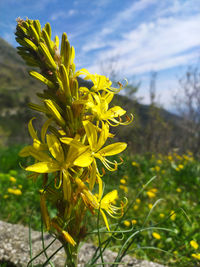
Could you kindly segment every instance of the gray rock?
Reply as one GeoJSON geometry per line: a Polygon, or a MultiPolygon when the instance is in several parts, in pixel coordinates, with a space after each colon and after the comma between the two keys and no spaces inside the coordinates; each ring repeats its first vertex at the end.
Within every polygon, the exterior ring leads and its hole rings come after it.
{"type": "MultiPolygon", "coordinates": [[[[30,259],[29,238],[29,229],[21,225],[16,224],[12,224],[0,221],[0,263],[9,262],[11,267],[12,266],[22,267],[26,266],[30,259]]],[[[90,259],[95,251],[96,247],[92,244],[84,243],[81,247],[79,251],[79,267],[84,267],[85,265],[90,259]]],[[[119,264],[120,267],[128,266],[141,267],[163,267],[163,265],[151,262],[145,261],[137,260],[127,255],[123,259],[123,263],[127,264],[119,264]]],[[[32,257],[36,256],[42,250],[41,233],[37,231],[31,231],[32,241],[32,257]]],[[[56,267],[64,267],[64,262],[65,254],[63,249],[62,249],[52,257],[52,261],[56,267]]],[[[107,249],[104,254],[104,262],[113,262],[117,254],[107,249]]],[[[47,250],[48,256],[52,255],[61,245],[59,241],[56,240],[47,250]]],[[[46,260],[44,253],[34,260],[34,266],[41,264],[42,265],[46,260]]],[[[52,242],[53,238],[50,234],[44,234],[45,244],[46,247],[52,242]]],[[[109,267],[111,265],[106,263],[105,267],[109,267]]],[[[48,264],[44,266],[51,266],[48,264]]]]}

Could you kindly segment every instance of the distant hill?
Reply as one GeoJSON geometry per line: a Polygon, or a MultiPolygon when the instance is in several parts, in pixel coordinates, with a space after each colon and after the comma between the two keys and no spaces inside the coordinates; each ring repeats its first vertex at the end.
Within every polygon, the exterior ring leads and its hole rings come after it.
{"type": "MultiPolygon", "coordinates": [[[[40,91],[45,88],[40,83],[29,76],[28,72],[29,68],[25,65],[23,61],[17,53],[15,48],[14,48],[0,37],[0,145],[22,143],[29,142],[29,138],[27,128],[27,123],[34,114],[27,106],[27,104],[30,100],[34,102],[37,100],[36,92],[40,91]]],[[[124,127],[116,127],[113,131],[119,134],[118,140],[127,140],[131,144],[136,144],[136,150],[140,149],[140,146],[144,144],[145,133],[147,128],[151,126],[150,106],[146,105],[143,105],[126,97],[126,96],[117,95],[113,103],[121,106],[127,110],[127,114],[132,112],[135,116],[135,120],[131,125],[124,127]]],[[[163,125],[165,124],[169,125],[173,132],[179,129],[180,118],[177,116],[163,109],[158,109],[157,113],[163,125]]],[[[86,86],[90,85],[87,81],[86,86]]]]}

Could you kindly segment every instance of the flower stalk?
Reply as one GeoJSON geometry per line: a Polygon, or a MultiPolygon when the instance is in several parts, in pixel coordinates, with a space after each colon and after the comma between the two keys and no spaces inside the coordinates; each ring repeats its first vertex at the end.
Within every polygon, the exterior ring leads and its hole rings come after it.
{"type": "Polygon", "coordinates": [[[120,117],[125,115],[126,111],[118,106],[109,108],[110,103],[116,93],[123,89],[120,82],[118,88],[113,88],[112,83],[106,76],[90,73],[85,69],[77,70],[74,62],[75,56],[75,49],[70,45],[67,35],[63,32],[61,43],[61,49],[59,49],[59,38],[51,39],[51,27],[49,22],[42,28],[38,20],[23,19],[17,18],[16,39],[19,44],[18,52],[28,65],[34,69],[29,72],[32,77],[40,81],[46,87],[43,92],[38,93],[40,103],[30,103],[29,107],[38,112],[42,113],[45,121],[41,128],[36,131],[33,125],[34,117],[29,121],[28,130],[33,140],[32,145],[27,146],[21,150],[20,156],[25,157],[31,156],[35,160],[34,164],[26,167],[26,171],[31,172],[30,176],[35,180],[43,177],[42,187],[39,191],[42,218],[47,231],[52,232],[63,245],[66,253],[66,262],[65,266],[74,267],[78,265],[77,252],[79,244],[87,235],[87,229],[83,219],[88,211],[95,216],[100,212],[109,232],[110,228],[106,213],[115,219],[123,215],[123,211],[127,201],[123,202],[117,207],[112,204],[118,199],[117,189],[103,196],[103,183],[105,171],[116,171],[121,161],[110,161],[109,157],[120,153],[126,149],[127,144],[123,142],[113,142],[109,145],[105,145],[108,140],[114,137],[110,132],[110,127],[129,124],[134,116],[125,116],[124,120],[120,117]],[[78,79],[81,75],[86,80],[90,80],[93,85],[90,89],[79,85],[78,79]],[[49,204],[56,209],[56,214],[53,218],[49,212],[49,204]],[[102,173],[98,170],[100,162],[105,168],[102,173]],[[94,194],[97,188],[99,194],[94,194]]]}

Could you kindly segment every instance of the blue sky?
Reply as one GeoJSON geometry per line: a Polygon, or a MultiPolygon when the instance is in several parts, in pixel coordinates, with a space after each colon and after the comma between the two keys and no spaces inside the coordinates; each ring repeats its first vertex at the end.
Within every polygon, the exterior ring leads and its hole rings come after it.
{"type": "Polygon", "coordinates": [[[189,66],[199,63],[200,47],[200,0],[86,0],[76,0],[72,1],[62,0],[0,0],[0,36],[7,40],[12,45],[16,46],[14,35],[17,16],[23,18],[28,17],[32,19],[39,19],[43,26],[46,22],[51,22],[53,34],[61,37],[62,32],[66,32],[71,44],[75,47],[77,68],[87,67],[91,72],[110,75],[111,69],[114,69],[119,79],[126,77],[131,82],[132,80],[141,81],[141,86],[138,95],[143,97],[143,102],[148,103],[149,95],[148,90],[149,86],[150,74],[153,70],[157,72],[157,90],[159,101],[167,108],[172,108],[172,96],[178,88],[178,80],[183,74],[189,66]]]}

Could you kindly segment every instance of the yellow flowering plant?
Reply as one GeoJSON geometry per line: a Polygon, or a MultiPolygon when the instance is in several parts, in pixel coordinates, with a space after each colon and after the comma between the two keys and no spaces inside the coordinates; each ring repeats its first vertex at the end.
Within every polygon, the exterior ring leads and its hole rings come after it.
{"type": "Polygon", "coordinates": [[[118,88],[113,88],[110,80],[104,76],[90,73],[85,69],[76,71],[74,47],[70,45],[67,34],[63,32],[61,44],[57,35],[53,41],[51,37],[51,28],[49,22],[42,28],[38,20],[22,19],[17,19],[16,40],[19,44],[18,52],[28,65],[34,69],[28,73],[45,85],[44,91],[37,94],[41,104],[30,103],[28,107],[43,114],[45,120],[40,131],[36,131],[33,125],[34,117],[30,121],[27,128],[33,140],[32,144],[23,148],[20,153],[21,158],[30,156],[36,161],[31,165],[24,168],[31,173],[29,177],[36,179],[42,179],[42,186],[39,191],[42,218],[47,230],[54,234],[64,247],[66,254],[66,266],[77,266],[77,249],[80,242],[86,237],[87,230],[83,220],[87,210],[94,215],[101,214],[108,232],[111,231],[106,213],[112,217],[119,218],[123,215],[124,207],[127,203],[126,199],[118,206],[112,205],[118,197],[118,193],[116,189],[103,196],[103,177],[105,173],[105,169],[109,171],[116,171],[118,166],[122,161],[110,161],[109,157],[120,153],[126,149],[127,144],[123,142],[118,142],[105,145],[106,141],[114,137],[110,132],[110,126],[127,125],[132,121],[133,116],[126,116],[122,121],[121,116],[127,112],[119,106],[109,107],[114,95],[123,88],[120,82],[118,88]],[[84,80],[90,80],[93,85],[90,89],[80,85],[78,81],[80,76],[85,76],[84,80]],[[56,214],[53,218],[48,211],[49,203],[56,209],[56,214]],[[100,170],[99,163],[104,165],[103,171],[100,170]]]}

